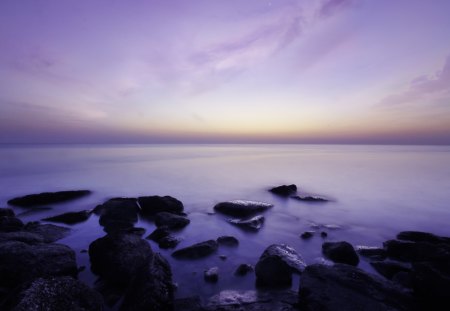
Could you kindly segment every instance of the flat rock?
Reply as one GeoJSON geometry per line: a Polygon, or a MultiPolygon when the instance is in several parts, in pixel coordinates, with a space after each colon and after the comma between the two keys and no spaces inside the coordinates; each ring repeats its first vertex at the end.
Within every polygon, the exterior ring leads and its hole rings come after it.
{"type": "Polygon", "coordinates": [[[290,286],[292,281],[292,273],[300,273],[305,269],[306,264],[301,256],[296,252],[294,248],[284,244],[273,244],[266,249],[260,257],[258,262],[255,267],[255,271],[257,279],[257,284],[261,286],[272,287],[277,287],[290,286]]]}
{"type": "Polygon", "coordinates": [[[233,236],[221,236],[217,238],[217,243],[218,241],[219,245],[224,246],[235,247],[239,245],[239,240],[233,236]]]}
{"type": "Polygon", "coordinates": [[[374,260],[380,261],[386,259],[387,255],[386,250],[382,248],[376,247],[367,246],[359,245],[361,246],[356,246],[356,250],[359,254],[360,255],[371,259],[374,260]]]}
{"type": "Polygon", "coordinates": [[[322,251],[325,256],[334,262],[339,263],[343,263],[356,266],[359,262],[359,258],[352,245],[347,242],[343,241],[341,242],[326,242],[322,244],[322,251]]]}
{"type": "Polygon", "coordinates": [[[70,228],[55,225],[51,224],[42,224],[38,222],[31,222],[26,224],[22,231],[24,231],[36,234],[42,237],[45,243],[51,243],[66,237],[70,234],[71,230],[70,228]]]}
{"type": "Polygon", "coordinates": [[[99,221],[100,225],[104,227],[105,231],[109,233],[124,231],[134,227],[134,224],[138,221],[138,217],[139,207],[137,204],[136,199],[130,198],[115,198],[109,200],[102,204],[97,206],[93,212],[100,216],[99,221]]]}
{"type": "Polygon", "coordinates": [[[36,194],[32,194],[21,197],[15,198],[8,201],[9,206],[10,205],[24,207],[29,207],[34,206],[45,205],[64,202],[80,198],[90,194],[92,192],[88,190],[78,190],[76,191],[67,191],[51,192],[47,192],[36,194]]]}
{"type": "Polygon", "coordinates": [[[297,192],[297,186],[294,184],[290,184],[292,185],[283,185],[272,188],[269,191],[274,194],[281,196],[286,197],[293,195],[297,192]]]}
{"type": "Polygon", "coordinates": [[[190,220],[186,217],[177,215],[167,212],[161,212],[155,215],[155,222],[156,226],[160,227],[163,226],[167,227],[170,229],[179,229],[183,228],[189,224],[190,220]]]}
{"type": "Polygon", "coordinates": [[[2,243],[8,241],[16,241],[25,243],[30,245],[44,243],[44,239],[41,235],[34,233],[23,231],[16,231],[14,232],[0,232],[0,243],[2,243]]]}
{"type": "Polygon", "coordinates": [[[0,208],[0,217],[6,216],[9,217],[15,217],[15,215],[14,211],[10,208],[0,208]]]}
{"type": "Polygon", "coordinates": [[[250,231],[257,231],[261,229],[263,225],[265,220],[264,216],[260,215],[247,219],[229,219],[228,222],[241,228],[242,229],[250,231]]]}
{"type": "Polygon", "coordinates": [[[168,212],[174,214],[179,214],[183,212],[184,208],[183,203],[177,199],[173,197],[169,196],[147,196],[145,197],[139,197],[138,202],[141,208],[141,215],[145,217],[152,216],[156,215],[157,213],[164,212],[168,212]]]}
{"type": "Polygon", "coordinates": [[[10,232],[17,231],[21,230],[24,226],[23,222],[20,219],[13,216],[0,216],[0,232],[10,232]]]}
{"type": "Polygon", "coordinates": [[[301,310],[310,311],[320,310],[324,311],[343,310],[341,311],[366,310],[370,311],[399,310],[414,310],[414,303],[410,294],[393,283],[367,273],[355,267],[344,264],[337,264],[330,266],[315,264],[307,267],[301,277],[301,281],[299,293],[301,310]]]}
{"type": "Polygon", "coordinates": [[[444,237],[435,235],[431,233],[416,231],[403,231],[398,234],[397,237],[398,240],[402,240],[414,242],[425,242],[435,244],[439,244],[443,243],[446,244],[450,244],[450,238],[448,237],[444,237]]]}
{"type": "Polygon", "coordinates": [[[209,240],[199,243],[195,244],[185,248],[180,249],[172,253],[172,256],[179,259],[195,259],[205,257],[210,255],[217,251],[218,247],[218,245],[217,241],[213,240],[209,240]]]}
{"type": "Polygon", "coordinates": [[[411,272],[411,267],[405,264],[389,261],[375,261],[370,263],[373,268],[380,274],[390,280],[392,280],[395,275],[400,272],[411,272]]]}
{"type": "Polygon", "coordinates": [[[91,213],[88,209],[83,211],[75,212],[69,212],[54,216],[42,219],[42,220],[52,222],[62,223],[69,224],[74,224],[78,223],[83,222],[89,219],[91,213]]]}
{"type": "Polygon", "coordinates": [[[295,199],[295,200],[312,203],[324,203],[330,201],[326,199],[321,197],[313,196],[300,196],[296,195],[298,196],[291,196],[291,198],[295,199]]]}
{"type": "Polygon", "coordinates": [[[233,216],[241,217],[245,217],[253,215],[264,211],[274,206],[268,203],[260,202],[256,201],[238,200],[234,200],[232,201],[222,202],[215,205],[214,208],[217,212],[233,216]]]}
{"type": "Polygon", "coordinates": [[[411,242],[396,240],[389,240],[383,243],[384,247],[386,250],[388,257],[398,260],[403,261],[415,262],[422,261],[450,261],[450,245],[443,243],[440,244],[424,242],[411,242]]]}
{"type": "Polygon", "coordinates": [[[206,282],[215,283],[218,281],[219,277],[219,268],[217,267],[213,267],[204,271],[204,278],[206,282]]]}

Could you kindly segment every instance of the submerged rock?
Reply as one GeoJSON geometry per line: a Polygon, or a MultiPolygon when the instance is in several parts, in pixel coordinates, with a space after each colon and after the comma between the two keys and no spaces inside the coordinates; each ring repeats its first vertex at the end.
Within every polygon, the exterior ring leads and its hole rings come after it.
{"type": "Polygon", "coordinates": [[[232,236],[219,236],[221,237],[217,238],[217,241],[219,244],[220,245],[232,247],[235,247],[239,245],[239,240],[236,238],[232,236]]]}
{"type": "Polygon", "coordinates": [[[155,215],[155,225],[159,227],[164,226],[170,229],[180,229],[186,226],[190,223],[189,219],[183,216],[181,216],[166,212],[161,212],[155,215]]]}
{"type": "Polygon", "coordinates": [[[343,263],[356,266],[359,262],[359,258],[352,245],[347,242],[343,241],[341,242],[326,242],[322,244],[322,251],[325,256],[331,260],[337,263],[343,263]]]}
{"type": "Polygon", "coordinates": [[[313,237],[313,236],[315,232],[313,231],[308,231],[304,232],[299,236],[303,239],[308,239],[312,237],[313,237]]]}
{"type": "Polygon", "coordinates": [[[321,197],[311,196],[291,196],[291,198],[301,201],[315,203],[315,202],[320,203],[328,202],[329,200],[326,199],[321,197]]]}
{"type": "Polygon", "coordinates": [[[22,197],[15,198],[8,201],[9,206],[10,205],[24,207],[29,207],[34,206],[51,204],[63,202],[76,199],[90,194],[92,192],[88,190],[79,190],[75,191],[70,191],[48,192],[43,193],[27,195],[22,197]]]}
{"type": "Polygon", "coordinates": [[[55,222],[69,224],[74,224],[86,221],[90,217],[91,213],[89,210],[84,210],[85,211],[63,213],[59,215],[46,218],[42,219],[45,221],[55,222]]]}
{"type": "Polygon", "coordinates": [[[270,287],[290,286],[292,281],[292,273],[300,273],[305,269],[306,264],[301,256],[290,246],[283,244],[273,244],[266,249],[260,257],[258,262],[255,267],[255,271],[258,285],[270,287]]]}
{"type": "Polygon", "coordinates": [[[340,310],[344,311],[363,310],[414,310],[414,302],[410,294],[400,288],[393,283],[367,273],[353,266],[342,264],[337,264],[330,266],[315,264],[307,267],[301,277],[301,282],[299,292],[301,310],[309,311],[322,310],[340,310]]]}
{"type": "Polygon", "coordinates": [[[328,233],[324,231],[323,230],[320,234],[322,238],[326,238],[328,235],[328,233]]]}
{"type": "Polygon", "coordinates": [[[264,211],[274,206],[268,203],[254,201],[238,200],[234,200],[232,201],[222,202],[215,205],[214,209],[218,212],[232,216],[245,217],[253,215],[264,211]]]}
{"type": "Polygon", "coordinates": [[[141,208],[141,213],[143,217],[153,216],[161,212],[166,212],[174,214],[179,214],[183,212],[184,208],[183,203],[177,199],[170,196],[148,196],[144,197],[139,197],[138,202],[141,208]]]}
{"type": "Polygon", "coordinates": [[[213,267],[204,271],[204,277],[205,281],[212,283],[216,283],[218,281],[219,277],[219,268],[217,267],[213,267]]]}
{"type": "Polygon", "coordinates": [[[292,185],[283,185],[272,188],[269,190],[270,192],[280,196],[287,197],[292,195],[296,193],[297,191],[297,186],[294,184],[290,184],[292,185]]]}
{"type": "Polygon", "coordinates": [[[248,264],[240,264],[235,271],[234,274],[238,276],[245,276],[247,273],[252,272],[254,271],[254,267],[252,265],[248,264]]]}
{"type": "Polygon", "coordinates": [[[217,251],[218,247],[218,243],[214,240],[209,240],[207,241],[195,244],[185,248],[180,249],[172,253],[172,256],[179,259],[183,258],[186,259],[195,259],[204,257],[208,256],[217,251]]]}
{"type": "Polygon", "coordinates": [[[245,230],[254,231],[258,231],[263,225],[265,220],[264,216],[260,215],[253,217],[249,219],[232,219],[228,220],[228,222],[241,228],[245,230]]]}

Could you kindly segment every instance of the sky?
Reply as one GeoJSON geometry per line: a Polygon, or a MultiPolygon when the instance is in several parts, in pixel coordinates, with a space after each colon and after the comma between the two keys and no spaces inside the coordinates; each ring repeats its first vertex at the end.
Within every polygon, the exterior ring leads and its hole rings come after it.
{"type": "Polygon", "coordinates": [[[450,0],[184,0],[1,0],[0,5],[0,143],[349,143],[372,144],[450,144],[450,0]]]}

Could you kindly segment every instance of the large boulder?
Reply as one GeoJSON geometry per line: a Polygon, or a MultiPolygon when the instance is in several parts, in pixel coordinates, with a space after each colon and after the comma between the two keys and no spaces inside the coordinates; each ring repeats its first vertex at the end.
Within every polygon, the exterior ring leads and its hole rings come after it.
{"type": "Polygon", "coordinates": [[[351,244],[347,242],[343,241],[341,242],[326,242],[322,244],[322,251],[325,256],[331,260],[337,263],[343,263],[351,265],[357,266],[359,262],[359,258],[356,252],[351,244]]]}
{"type": "Polygon", "coordinates": [[[263,225],[265,220],[264,216],[260,215],[258,215],[248,219],[229,219],[228,222],[239,227],[239,228],[250,231],[257,231],[261,229],[263,225]]]}
{"type": "Polygon", "coordinates": [[[31,233],[38,235],[42,237],[45,243],[51,243],[61,239],[69,235],[72,229],[65,227],[59,226],[51,224],[42,224],[38,222],[31,222],[27,223],[23,229],[23,231],[31,233]]]}
{"type": "Polygon", "coordinates": [[[134,227],[134,224],[138,221],[138,217],[139,207],[137,204],[136,199],[130,198],[115,198],[109,200],[102,204],[97,206],[93,212],[100,216],[99,221],[100,225],[104,227],[105,231],[109,233],[128,230],[134,227]]]}
{"type": "Polygon", "coordinates": [[[290,184],[292,185],[283,185],[271,188],[269,191],[274,194],[281,196],[286,197],[293,195],[297,192],[297,186],[294,184],[290,184]]]}
{"type": "Polygon", "coordinates": [[[161,227],[164,226],[170,229],[179,229],[183,228],[188,225],[190,221],[187,217],[181,216],[167,212],[161,212],[155,215],[155,223],[157,227],[161,227]]]}
{"type": "Polygon", "coordinates": [[[99,311],[103,310],[103,300],[99,293],[98,293],[79,281],[66,276],[64,277],[54,277],[46,279],[40,278],[35,280],[25,289],[17,295],[14,299],[17,304],[11,309],[14,311],[46,310],[81,311],[99,311]]]}
{"type": "Polygon", "coordinates": [[[240,200],[234,200],[232,201],[222,202],[215,205],[214,209],[218,212],[229,215],[239,217],[247,217],[264,211],[274,206],[268,203],[254,201],[240,200]]]}
{"type": "Polygon", "coordinates": [[[181,214],[184,209],[183,203],[177,199],[170,196],[147,196],[145,197],[139,197],[138,202],[141,208],[141,212],[142,216],[146,217],[150,217],[155,215],[161,212],[166,212],[174,214],[181,214]]]}
{"type": "Polygon", "coordinates": [[[281,287],[290,286],[292,281],[292,273],[300,273],[305,269],[306,265],[302,257],[290,246],[283,244],[274,244],[266,248],[255,267],[255,271],[257,279],[257,283],[259,286],[270,287],[281,287]]]}
{"type": "Polygon", "coordinates": [[[417,231],[403,231],[398,234],[397,237],[398,240],[402,240],[414,242],[425,242],[435,244],[450,244],[450,238],[448,237],[444,237],[435,235],[430,233],[417,231]]]}
{"type": "Polygon", "coordinates": [[[449,293],[450,283],[450,261],[437,261],[435,262],[421,262],[413,263],[412,280],[412,284],[415,296],[417,297],[421,306],[421,309],[426,310],[450,310],[450,297],[449,293]]]}
{"type": "Polygon", "coordinates": [[[0,208],[0,217],[6,216],[9,217],[14,217],[15,215],[14,211],[12,209],[8,208],[0,208]]]}
{"type": "Polygon", "coordinates": [[[22,197],[15,198],[8,201],[9,206],[10,205],[24,207],[28,207],[35,206],[51,204],[63,202],[76,199],[90,194],[91,192],[88,190],[79,190],[75,191],[70,191],[48,192],[43,193],[27,195],[22,197]]]}
{"type": "Polygon", "coordinates": [[[411,271],[411,267],[405,264],[389,261],[375,261],[370,263],[373,268],[380,274],[390,280],[391,280],[395,277],[394,276],[401,272],[405,272],[409,273],[411,271]]]}
{"type": "Polygon", "coordinates": [[[44,239],[41,235],[34,233],[23,231],[16,231],[14,232],[0,232],[0,243],[6,242],[9,241],[16,241],[25,243],[30,245],[44,243],[44,239]]]}
{"type": "Polygon", "coordinates": [[[9,232],[18,231],[22,229],[24,225],[22,221],[20,219],[13,216],[0,216],[0,232],[9,232]]]}
{"type": "Polygon", "coordinates": [[[344,264],[336,264],[332,266],[316,264],[307,267],[301,277],[300,289],[299,290],[301,310],[310,311],[314,311],[318,310],[327,311],[340,310],[344,311],[363,310],[377,311],[392,310],[415,310],[414,305],[414,301],[409,293],[393,283],[367,273],[355,267],[344,264]]]}
{"type": "Polygon", "coordinates": [[[172,257],[179,259],[195,259],[204,257],[208,256],[217,251],[218,247],[218,245],[217,241],[213,240],[210,240],[192,245],[178,250],[172,253],[172,257]]]}
{"type": "Polygon", "coordinates": [[[69,212],[54,216],[42,219],[45,221],[61,223],[70,224],[74,224],[86,221],[90,217],[91,213],[89,210],[82,210],[84,211],[74,212],[69,212]]]}
{"type": "Polygon", "coordinates": [[[370,246],[361,245],[356,247],[356,251],[357,251],[359,255],[375,260],[380,261],[386,259],[387,255],[386,250],[382,248],[378,247],[374,247],[370,246]]]}
{"type": "Polygon", "coordinates": [[[450,244],[442,243],[414,242],[403,241],[397,240],[389,240],[383,243],[384,247],[386,250],[388,257],[398,260],[403,261],[415,262],[422,261],[446,261],[450,260],[450,244]]]}

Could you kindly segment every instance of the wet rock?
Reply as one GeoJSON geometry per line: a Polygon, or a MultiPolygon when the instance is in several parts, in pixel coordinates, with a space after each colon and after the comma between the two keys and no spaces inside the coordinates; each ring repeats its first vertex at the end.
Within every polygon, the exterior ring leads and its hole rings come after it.
{"type": "Polygon", "coordinates": [[[327,232],[323,231],[320,233],[320,234],[322,238],[326,238],[328,236],[327,232]]]}
{"type": "Polygon", "coordinates": [[[303,239],[308,239],[312,237],[313,237],[313,236],[315,232],[313,231],[308,231],[304,232],[299,236],[303,239]]]}
{"type": "Polygon", "coordinates": [[[169,235],[159,239],[158,244],[159,247],[163,249],[174,248],[181,242],[181,239],[170,235],[169,235]]]}
{"type": "Polygon", "coordinates": [[[386,250],[382,248],[377,247],[363,246],[357,246],[356,249],[358,253],[362,256],[375,260],[380,261],[386,259],[387,255],[386,250]]]}
{"type": "Polygon", "coordinates": [[[201,311],[203,310],[200,297],[198,296],[193,296],[191,297],[181,298],[174,300],[174,310],[177,311],[201,311]]]}
{"type": "Polygon", "coordinates": [[[89,210],[84,210],[84,211],[64,213],[56,216],[50,217],[49,217],[42,220],[46,221],[69,224],[74,224],[86,221],[90,217],[91,213],[89,210]]]}
{"type": "Polygon", "coordinates": [[[70,234],[71,230],[72,229],[68,228],[51,224],[42,224],[38,222],[31,222],[27,223],[23,229],[24,231],[36,234],[43,238],[44,243],[51,243],[66,237],[70,234]]]}
{"type": "Polygon", "coordinates": [[[386,250],[388,257],[402,261],[416,262],[419,261],[441,261],[450,260],[450,245],[446,244],[438,244],[423,242],[410,242],[395,240],[389,240],[383,243],[384,247],[386,250]]]}
{"type": "Polygon", "coordinates": [[[161,212],[166,212],[174,214],[179,214],[183,212],[184,208],[183,203],[177,199],[170,196],[148,196],[144,197],[139,197],[138,202],[141,208],[141,213],[143,217],[153,216],[161,212]]]}
{"type": "Polygon", "coordinates": [[[225,255],[219,255],[219,258],[222,260],[226,260],[227,258],[227,256],[225,255]]]}
{"type": "Polygon", "coordinates": [[[156,226],[160,227],[163,226],[167,227],[170,229],[180,229],[186,226],[190,223],[189,219],[183,216],[181,216],[166,212],[161,212],[155,215],[155,222],[156,226]]]}
{"type": "Polygon", "coordinates": [[[218,243],[214,240],[209,240],[207,241],[195,244],[185,248],[180,249],[172,253],[172,256],[179,259],[195,259],[204,257],[208,256],[217,251],[218,247],[218,243]]]}
{"type": "Polygon", "coordinates": [[[322,251],[325,256],[331,260],[337,263],[343,263],[356,266],[359,262],[359,258],[352,245],[347,242],[343,241],[341,242],[326,242],[322,244],[322,251]]]}
{"type": "Polygon", "coordinates": [[[29,232],[21,231],[17,231],[13,232],[0,232],[0,243],[8,241],[16,241],[25,243],[30,245],[44,243],[44,239],[41,235],[29,232]]]}
{"type": "Polygon", "coordinates": [[[414,310],[414,303],[412,297],[405,291],[393,283],[367,273],[353,266],[342,264],[337,264],[330,266],[315,264],[307,267],[302,275],[299,293],[300,297],[300,309],[305,311],[326,310],[340,310],[344,311],[357,310],[414,310]]]}
{"type": "Polygon", "coordinates": [[[435,235],[430,233],[417,231],[403,231],[398,234],[397,237],[398,240],[402,240],[414,242],[425,242],[435,244],[439,244],[443,243],[446,244],[450,244],[450,238],[448,237],[443,237],[435,235]]]}
{"type": "Polygon", "coordinates": [[[233,247],[235,247],[239,245],[239,240],[236,238],[232,236],[219,236],[221,237],[217,238],[217,243],[218,241],[219,245],[233,247]]]}
{"type": "Polygon", "coordinates": [[[391,280],[397,273],[402,272],[410,272],[411,268],[407,265],[400,263],[388,261],[375,261],[370,263],[375,270],[382,275],[388,279],[391,280]]]}
{"type": "Polygon", "coordinates": [[[204,278],[206,282],[215,283],[218,281],[219,275],[219,268],[217,267],[213,267],[209,269],[204,271],[204,278]]]}
{"type": "Polygon", "coordinates": [[[104,227],[105,231],[108,233],[118,232],[133,228],[135,223],[138,221],[138,216],[139,208],[136,202],[136,199],[130,198],[115,198],[109,200],[102,204],[97,206],[93,212],[100,216],[99,221],[100,225],[104,227]]]}
{"type": "Polygon", "coordinates": [[[168,227],[166,226],[163,226],[156,228],[150,235],[145,238],[151,240],[157,242],[161,239],[169,235],[170,235],[170,231],[168,227]]]}
{"type": "Polygon", "coordinates": [[[139,227],[132,227],[134,228],[130,228],[123,231],[123,233],[128,234],[133,234],[141,237],[142,236],[145,234],[146,230],[145,228],[139,227]]]}
{"type": "Polygon", "coordinates": [[[413,277],[411,272],[400,271],[393,276],[392,281],[404,287],[405,288],[412,288],[413,286],[413,277]]]}
{"type": "Polygon", "coordinates": [[[254,201],[238,200],[234,200],[232,201],[222,202],[215,205],[214,208],[216,211],[227,215],[241,217],[245,217],[253,215],[264,211],[274,206],[268,203],[254,201]]]}
{"type": "Polygon", "coordinates": [[[92,311],[99,311],[103,310],[103,301],[99,293],[91,289],[86,285],[70,277],[56,277],[47,279],[39,278],[32,282],[30,286],[21,292],[15,299],[18,303],[13,307],[13,311],[50,310],[81,311],[81,310],[92,311]]]}
{"type": "Polygon", "coordinates": [[[0,219],[0,232],[9,232],[18,231],[22,229],[24,225],[22,221],[20,219],[13,216],[1,216],[0,219]]]}
{"type": "Polygon", "coordinates": [[[290,246],[283,244],[273,244],[266,249],[260,257],[258,262],[255,267],[255,271],[257,279],[257,284],[261,286],[272,287],[277,287],[290,286],[292,281],[292,273],[300,273],[305,269],[306,265],[302,257],[290,246]]]}
{"type": "Polygon", "coordinates": [[[52,208],[50,207],[43,207],[40,206],[36,207],[31,207],[27,208],[27,210],[16,215],[21,217],[35,214],[40,213],[44,211],[52,210],[52,208]]]}
{"type": "Polygon", "coordinates": [[[254,267],[252,265],[248,264],[240,264],[237,268],[234,274],[238,276],[245,276],[246,274],[254,271],[254,267]]]}
{"type": "Polygon", "coordinates": [[[322,203],[330,201],[326,199],[321,197],[313,196],[292,196],[291,198],[295,199],[299,201],[314,203],[322,203]]]}
{"type": "Polygon", "coordinates": [[[249,219],[232,219],[228,220],[228,222],[241,228],[245,230],[254,231],[258,231],[263,225],[265,220],[264,216],[260,215],[253,217],[249,219]]]}
{"type": "Polygon", "coordinates": [[[13,210],[9,208],[0,208],[0,217],[6,216],[9,217],[15,217],[15,214],[13,210]]]}
{"type": "Polygon", "coordinates": [[[76,199],[90,194],[91,192],[88,190],[79,190],[75,191],[71,191],[49,192],[28,195],[21,197],[15,198],[8,201],[9,206],[10,205],[24,207],[29,207],[34,206],[45,205],[64,202],[76,199]]]}
{"type": "Polygon", "coordinates": [[[297,186],[294,184],[290,184],[292,185],[283,185],[276,187],[270,189],[269,191],[274,194],[285,197],[291,196],[297,192],[297,186]]]}
{"type": "Polygon", "coordinates": [[[59,244],[43,244],[31,245],[17,241],[9,241],[0,244],[0,287],[12,288],[28,281],[41,277],[61,276],[65,275],[72,276],[77,276],[77,268],[75,256],[75,252],[67,246],[59,244]]]}

